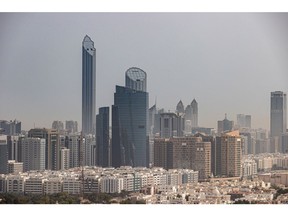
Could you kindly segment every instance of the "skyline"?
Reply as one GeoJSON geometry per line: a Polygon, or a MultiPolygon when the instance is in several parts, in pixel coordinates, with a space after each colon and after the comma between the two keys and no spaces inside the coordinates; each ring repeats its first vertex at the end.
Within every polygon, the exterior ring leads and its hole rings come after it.
{"type": "Polygon", "coordinates": [[[99,107],[107,106],[111,107],[116,85],[124,85],[124,74],[129,67],[139,67],[147,73],[147,91],[149,95],[149,107],[153,106],[157,97],[157,108],[174,111],[179,100],[183,101],[185,108],[195,97],[199,107],[199,126],[217,128],[217,120],[223,120],[226,112],[229,120],[236,120],[236,114],[252,115],[252,128],[262,127],[269,130],[270,92],[277,91],[287,92],[288,70],[288,46],[287,13],[161,13],[80,13],[56,14],[28,13],[22,14],[0,13],[0,26],[3,31],[0,42],[0,100],[7,102],[0,105],[0,118],[4,120],[16,119],[22,121],[22,128],[27,130],[35,126],[51,128],[53,120],[77,120],[80,127],[81,117],[81,43],[86,33],[94,42],[96,53],[96,114],[99,107]],[[28,50],[30,55],[25,55],[28,50]]]}

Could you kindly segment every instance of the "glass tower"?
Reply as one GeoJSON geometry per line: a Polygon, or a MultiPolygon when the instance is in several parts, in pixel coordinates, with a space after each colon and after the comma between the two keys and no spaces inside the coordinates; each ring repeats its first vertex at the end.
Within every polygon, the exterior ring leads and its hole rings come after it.
{"type": "Polygon", "coordinates": [[[270,127],[271,137],[280,136],[284,133],[286,132],[287,124],[287,114],[286,116],[287,110],[286,93],[284,93],[280,91],[274,91],[276,92],[271,92],[271,101],[270,120],[270,127]]]}
{"type": "Polygon", "coordinates": [[[82,43],[82,132],[85,134],[94,134],[96,125],[95,104],[96,96],[96,50],[94,47],[94,43],[89,36],[86,35],[82,43]]]}
{"type": "Polygon", "coordinates": [[[112,107],[112,166],[116,167],[124,165],[136,167],[138,166],[147,167],[149,163],[149,145],[148,132],[149,134],[148,125],[148,94],[146,91],[146,73],[138,68],[129,68],[126,73],[126,87],[116,86],[116,91],[114,94],[114,104],[112,107]]]}

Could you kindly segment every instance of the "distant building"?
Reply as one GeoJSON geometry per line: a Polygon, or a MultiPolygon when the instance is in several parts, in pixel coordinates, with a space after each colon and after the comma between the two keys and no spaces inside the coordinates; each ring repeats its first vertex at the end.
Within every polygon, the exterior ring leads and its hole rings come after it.
{"type": "Polygon", "coordinates": [[[21,122],[17,120],[11,121],[13,120],[8,121],[4,120],[0,120],[0,129],[1,133],[0,134],[9,135],[19,135],[21,132],[21,122]]]}
{"type": "Polygon", "coordinates": [[[110,165],[109,150],[109,107],[102,107],[100,108],[99,109],[99,113],[96,117],[96,140],[97,164],[98,166],[107,167],[110,165]]]}
{"type": "Polygon", "coordinates": [[[55,129],[59,132],[64,130],[64,125],[62,121],[61,121],[55,120],[57,121],[53,121],[52,125],[52,129],[55,129]]]}
{"type": "Polygon", "coordinates": [[[163,138],[169,138],[175,136],[179,137],[183,136],[184,128],[184,119],[181,115],[173,113],[161,113],[160,116],[160,137],[163,138]]]}
{"type": "Polygon", "coordinates": [[[270,129],[271,137],[280,136],[284,133],[286,132],[287,126],[287,108],[286,93],[279,91],[274,91],[276,92],[271,92],[271,100],[270,119],[270,129]]]}
{"type": "Polygon", "coordinates": [[[142,70],[138,68],[129,68],[126,72],[126,87],[116,86],[116,91],[114,94],[114,104],[112,107],[112,167],[118,167],[122,165],[137,166],[143,166],[147,167],[149,164],[149,140],[148,117],[148,94],[146,91],[146,73],[142,70]]]}
{"type": "Polygon", "coordinates": [[[180,100],[177,105],[176,108],[176,113],[179,114],[184,114],[185,112],[183,102],[180,100]]]}
{"type": "Polygon", "coordinates": [[[239,114],[237,114],[237,125],[238,129],[243,128],[251,128],[251,115],[239,114]]]}
{"type": "Polygon", "coordinates": [[[196,100],[194,98],[192,102],[191,101],[192,115],[192,120],[191,118],[192,122],[192,128],[198,127],[198,104],[196,100]]]}
{"type": "Polygon", "coordinates": [[[35,129],[31,129],[28,133],[28,137],[35,138],[45,139],[45,169],[54,170],[59,170],[60,168],[60,141],[59,134],[56,129],[36,128],[35,129]]]}
{"type": "Polygon", "coordinates": [[[25,138],[21,139],[21,144],[23,167],[23,171],[25,172],[31,170],[43,170],[45,169],[45,165],[46,157],[45,159],[46,143],[46,139],[34,138],[28,137],[30,138],[25,138]]]}
{"type": "Polygon", "coordinates": [[[8,171],[8,154],[7,139],[7,135],[0,135],[0,174],[6,174],[8,171]]]}
{"type": "Polygon", "coordinates": [[[234,122],[227,119],[227,115],[225,113],[225,119],[221,121],[218,121],[218,126],[217,131],[219,135],[223,132],[231,131],[233,129],[234,123],[234,122]]]}
{"type": "Polygon", "coordinates": [[[70,150],[69,153],[69,168],[78,167],[80,166],[80,153],[81,137],[82,136],[73,134],[68,136],[68,149],[70,150]]]}
{"type": "Polygon", "coordinates": [[[96,107],[95,109],[96,103],[96,50],[94,47],[94,43],[89,36],[86,35],[83,40],[82,45],[82,130],[83,134],[95,134],[96,120],[96,107]]]}
{"type": "Polygon", "coordinates": [[[69,120],[67,122],[66,120],[65,126],[65,130],[69,133],[67,134],[73,133],[77,133],[78,131],[78,125],[77,121],[69,120]]]}

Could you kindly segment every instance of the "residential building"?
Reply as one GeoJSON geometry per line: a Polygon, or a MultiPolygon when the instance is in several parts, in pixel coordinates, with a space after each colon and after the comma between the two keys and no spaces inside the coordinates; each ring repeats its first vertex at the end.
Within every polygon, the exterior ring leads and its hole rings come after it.
{"type": "Polygon", "coordinates": [[[7,135],[0,135],[0,174],[6,174],[8,170],[8,152],[7,139],[7,135]]]}
{"type": "Polygon", "coordinates": [[[28,138],[25,138],[21,139],[21,150],[22,154],[23,170],[25,172],[31,170],[44,170],[45,168],[45,155],[46,148],[45,150],[46,141],[45,139],[26,137],[28,138]]]}

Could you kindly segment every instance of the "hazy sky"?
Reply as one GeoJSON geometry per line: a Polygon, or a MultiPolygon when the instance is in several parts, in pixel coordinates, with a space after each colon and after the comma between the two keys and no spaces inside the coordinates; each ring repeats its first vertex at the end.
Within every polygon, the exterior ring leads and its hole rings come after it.
{"type": "Polygon", "coordinates": [[[96,100],[97,114],[99,106],[112,106],[115,85],[124,85],[126,70],[131,67],[139,67],[147,73],[147,87],[149,94],[149,106],[153,105],[157,96],[157,107],[173,111],[180,98],[186,107],[195,97],[199,108],[199,126],[216,127],[218,120],[222,120],[226,112],[229,120],[236,120],[236,114],[240,113],[252,115],[252,127],[269,129],[270,92],[278,90],[288,92],[288,13],[0,13],[0,119],[10,120],[15,118],[22,121],[22,128],[27,130],[33,127],[35,122],[36,127],[51,127],[53,120],[77,120],[81,127],[81,87],[82,41],[85,35],[89,35],[94,42],[96,50],[96,100]]]}

